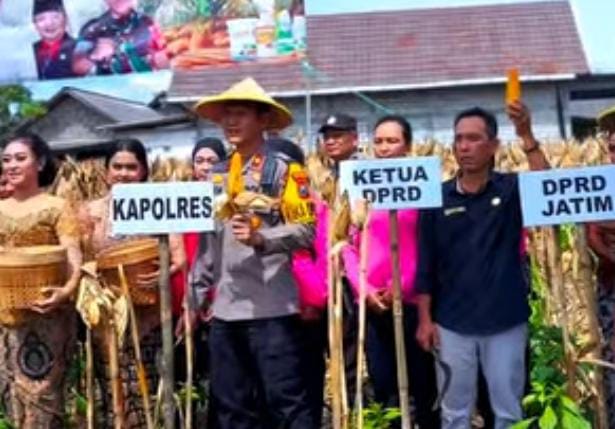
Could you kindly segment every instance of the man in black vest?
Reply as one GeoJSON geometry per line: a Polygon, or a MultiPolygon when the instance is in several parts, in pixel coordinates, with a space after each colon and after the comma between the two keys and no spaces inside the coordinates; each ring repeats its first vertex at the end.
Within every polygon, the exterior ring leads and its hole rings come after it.
{"type": "Polygon", "coordinates": [[[72,59],[75,41],[67,32],[67,18],[62,0],[35,0],[33,7],[33,24],[42,39],[33,44],[33,48],[37,66],[38,79],[51,79],[66,78],[74,76],[72,69],[72,59]]]}

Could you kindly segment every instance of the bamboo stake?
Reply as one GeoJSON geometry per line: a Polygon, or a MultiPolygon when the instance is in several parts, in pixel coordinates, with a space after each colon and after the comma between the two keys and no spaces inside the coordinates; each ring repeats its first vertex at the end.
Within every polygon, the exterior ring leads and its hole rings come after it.
{"type": "Polygon", "coordinates": [[[347,429],[349,421],[349,413],[347,387],[346,383],[345,370],[343,327],[343,285],[340,267],[339,252],[334,250],[334,263],[336,290],[336,299],[334,312],[335,316],[336,330],[336,337],[340,346],[338,356],[339,380],[341,391],[340,397],[341,405],[341,421],[342,429],[347,429]]]}
{"type": "Polygon", "coordinates": [[[110,376],[111,381],[114,422],[114,429],[122,429],[124,418],[123,390],[122,381],[120,376],[119,363],[119,358],[117,332],[115,326],[114,316],[111,313],[109,320],[109,344],[110,376]]]}
{"type": "Polygon", "coordinates": [[[162,400],[162,411],[164,426],[165,429],[175,429],[175,421],[174,380],[174,350],[171,297],[170,284],[170,260],[169,239],[167,235],[162,235],[159,237],[160,259],[160,305],[162,332],[163,352],[162,360],[161,377],[163,381],[162,400]]]}
{"type": "Polygon", "coordinates": [[[408,377],[406,363],[406,354],[404,337],[403,316],[403,311],[401,289],[401,277],[399,265],[398,219],[396,210],[389,211],[389,223],[393,281],[393,310],[397,371],[400,408],[402,416],[402,429],[410,429],[412,426],[412,422],[409,409],[409,398],[408,377]]]}
{"type": "Polygon", "coordinates": [[[565,354],[565,364],[568,383],[568,394],[575,400],[578,396],[575,383],[576,365],[574,355],[574,350],[571,342],[569,328],[569,323],[566,306],[566,298],[562,268],[561,263],[561,253],[557,231],[554,227],[546,227],[545,231],[547,238],[547,251],[550,268],[550,281],[554,294],[554,298],[558,323],[562,329],[565,354]]]}
{"type": "MultiPolygon", "coordinates": [[[[578,283],[581,287],[581,297],[585,302],[586,316],[589,323],[590,342],[594,349],[591,354],[594,358],[600,356],[601,332],[598,319],[597,296],[594,286],[595,284],[591,267],[591,259],[588,250],[588,246],[585,227],[581,225],[576,227],[576,249],[579,253],[580,264],[582,268],[580,271],[582,277],[578,283]]],[[[594,400],[594,405],[596,413],[595,422],[597,429],[608,429],[608,414],[606,405],[603,381],[603,369],[599,366],[594,367],[593,382],[596,394],[594,400]]]]}
{"type": "Polygon", "coordinates": [[[94,395],[94,383],[93,370],[94,372],[92,334],[91,329],[88,327],[86,331],[86,385],[87,407],[87,429],[94,429],[95,425],[94,420],[95,416],[94,411],[95,400],[94,395]]]}
{"type": "Polygon", "coordinates": [[[187,392],[186,402],[185,429],[192,429],[192,400],[193,378],[194,352],[194,348],[193,327],[190,319],[192,311],[191,305],[191,301],[189,298],[189,289],[188,272],[185,267],[183,271],[185,284],[184,285],[184,313],[185,335],[186,363],[187,367],[185,388],[187,392]]]}
{"type": "Polygon", "coordinates": [[[341,347],[338,340],[335,319],[336,297],[337,296],[336,289],[337,284],[334,265],[335,259],[332,254],[334,230],[333,226],[334,222],[333,220],[334,214],[330,207],[327,208],[328,224],[327,246],[328,252],[328,258],[327,271],[329,290],[328,299],[327,303],[329,316],[328,321],[329,347],[330,351],[329,360],[329,367],[330,377],[333,429],[341,429],[342,412],[341,403],[341,387],[339,383],[339,361],[338,356],[341,347]]]}
{"type": "Polygon", "coordinates": [[[357,423],[357,429],[363,429],[364,422],[363,415],[363,379],[365,356],[364,346],[365,342],[366,324],[366,303],[367,281],[367,256],[369,235],[368,233],[369,215],[367,215],[361,230],[360,257],[359,290],[359,325],[357,355],[357,376],[356,385],[355,408],[357,423]]]}
{"type": "Polygon", "coordinates": [[[119,276],[122,290],[126,300],[129,312],[130,324],[135,360],[135,364],[137,368],[137,373],[139,389],[142,398],[147,429],[154,429],[154,426],[151,414],[151,409],[147,376],[143,362],[141,352],[138,325],[136,314],[132,301],[123,265],[121,263],[118,267],[119,276]]]}

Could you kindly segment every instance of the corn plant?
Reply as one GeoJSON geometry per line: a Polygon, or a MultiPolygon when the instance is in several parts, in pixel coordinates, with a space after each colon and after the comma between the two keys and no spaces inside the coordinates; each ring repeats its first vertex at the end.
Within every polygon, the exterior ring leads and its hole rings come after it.
{"type": "MultiPolygon", "coordinates": [[[[392,429],[396,423],[397,425],[401,418],[401,412],[399,408],[393,407],[388,408],[377,402],[371,402],[367,407],[363,409],[363,429],[392,429]]],[[[353,416],[351,420],[350,428],[355,429],[357,419],[353,416]]]]}
{"type": "MultiPolygon", "coordinates": [[[[562,329],[547,322],[548,318],[545,313],[544,298],[546,287],[535,259],[532,258],[531,272],[533,295],[531,302],[532,313],[530,319],[530,347],[531,353],[530,392],[523,400],[523,405],[527,418],[513,425],[511,429],[591,429],[591,417],[587,405],[581,401],[576,401],[568,396],[567,378],[562,365],[565,360],[565,353],[562,329]]],[[[560,235],[560,241],[564,248],[569,244],[569,228],[564,228],[560,235]]],[[[577,371],[588,372],[587,366],[579,365],[577,371]]]]}

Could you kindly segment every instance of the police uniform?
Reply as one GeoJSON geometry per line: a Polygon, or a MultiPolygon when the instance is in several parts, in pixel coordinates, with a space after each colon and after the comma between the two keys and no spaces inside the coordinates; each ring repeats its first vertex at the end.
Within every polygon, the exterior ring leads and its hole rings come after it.
{"type": "MultiPolygon", "coordinates": [[[[38,79],[42,80],[47,79],[69,78],[74,76],[72,69],[72,59],[75,46],[75,39],[68,34],[65,33],[62,39],[54,41],[39,40],[32,45],[36,62],[38,79]]],[[[38,14],[51,11],[59,12],[65,14],[62,0],[35,0],[33,7],[33,19],[38,14]]]]}
{"type": "MultiPolygon", "coordinates": [[[[233,429],[266,427],[319,428],[307,401],[306,376],[302,362],[305,357],[305,348],[299,317],[298,291],[291,270],[291,252],[300,248],[311,248],[314,236],[313,217],[306,173],[298,170],[292,171],[290,159],[284,154],[268,151],[264,145],[244,166],[241,173],[246,190],[281,199],[281,207],[259,215],[262,223],[258,231],[264,239],[264,245],[258,249],[242,244],[234,238],[230,222],[218,222],[216,232],[203,235],[203,242],[192,272],[192,286],[201,302],[206,291],[215,286],[215,298],[213,306],[213,319],[210,336],[212,402],[216,413],[217,427],[233,429]]],[[[227,188],[229,160],[214,167],[213,180],[217,195],[224,193],[227,188]]]]}
{"type": "Polygon", "coordinates": [[[80,32],[76,48],[79,53],[89,55],[95,48],[98,38],[112,38],[116,43],[116,50],[114,56],[109,61],[101,61],[96,63],[96,73],[104,75],[148,71],[152,70],[151,60],[150,56],[164,48],[164,40],[157,24],[149,17],[139,12],[133,10],[127,16],[117,19],[108,11],[101,16],[91,20],[84,25],[80,32]]]}

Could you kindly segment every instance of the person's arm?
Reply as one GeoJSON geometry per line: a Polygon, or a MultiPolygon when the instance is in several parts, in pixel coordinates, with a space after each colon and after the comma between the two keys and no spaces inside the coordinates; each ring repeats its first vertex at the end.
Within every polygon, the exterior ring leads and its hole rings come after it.
{"type": "Polygon", "coordinates": [[[416,288],[418,295],[418,301],[417,303],[419,320],[416,335],[417,341],[422,348],[428,351],[439,345],[439,339],[437,327],[432,318],[432,298],[435,285],[437,281],[436,270],[437,258],[435,244],[435,227],[434,210],[425,210],[420,212],[419,217],[418,239],[419,239],[418,250],[418,263],[416,281],[416,288]]]}
{"type": "Polygon", "coordinates": [[[300,191],[296,177],[302,168],[297,164],[288,164],[283,161],[279,161],[274,181],[277,185],[277,192],[281,199],[281,211],[284,218],[283,223],[272,227],[265,226],[255,229],[250,226],[250,220],[247,215],[237,214],[231,218],[232,229],[236,239],[245,244],[254,247],[256,251],[263,255],[278,253],[290,253],[296,250],[311,248],[315,235],[315,229],[314,225],[315,219],[310,190],[303,187],[300,191]]]}
{"type": "Polygon", "coordinates": [[[260,239],[257,238],[254,246],[260,254],[288,253],[300,249],[306,249],[310,247],[313,241],[315,232],[313,224],[289,223],[270,228],[266,228],[256,231],[256,235],[260,235],[260,239]]]}
{"type": "Polygon", "coordinates": [[[59,243],[66,249],[68,266],[68,279],[64,285],[56,285],[44,289],[43,293],[47,295],[45,299],[33,304],[32,309],[40,313],[47,313],[53,311],[73,298],[78,287],[81,274],[80,269],[83,262],[79,239],[80,228],[75,208],[71,207],[67,203],[58,218],[55,228],[59,243]]]}
{"type": "Polygon", "coordinates": [[[187,259],[184,245],[183,236],[180,234],[170,234],[169,237],[170,261],[171,262],[170,269],[170,275],[172,275],[179,271],[184,270],[187,266],[187,259]]]}
{"type": "Polygon", "coordinates": [[[301,307],[311,307],[322,311],[326,305],[327,291],[326,278],[323,278],[322,271],[318,265],[313,255],[309,250],[301,249],[293,253],[292,260],[292,269],[293,275],[297,283],[301,307]]]}
{"type": "Polygon", "coordinates": [[[598,224],[587,224],[586,228],[587,234],[587,238],[588,244],[590,248],[597,256],[606,261],[612,264],[615,264],[615,255],[611,250],[606,242],[598,224]]]}
{"type": "Polygon", "coordinates": [[[359,296],[360,279],[359,281],[360,273],[360,256],[361,234],[360,230],[355,226],[351,224],[349,234],[350,241],[343,247],[341,255],[344,268],[345,275],[349,282],[356,296],[359,296]]]}
{"type": "Polygon", "coordinates": [[[521,101],[516,101],[507,105],[506,111],[515,128],[516,133],[522,142],[522,149],[526,155],[530,170],[534,171],[545,170],[550,168],[549,162],[541,148],[539,142],[535,139],[532,128],[531,119],[531,114],[528,108],[521,101]]]}
{"type": "Polygon", "coordinates": [[[190,291],[189,299],[191,299],[191,308],[195,309],[199,309],[206,306],[208,293],[213,289],[218,276],[218,272],[215,263],[216,252],[220,250],[216,247],[217,239],[215,232],[206,232],[199,235],[199,243],[194,262],[189,274],[189,283],[190,291]]]}
{"type": "Polygon", "coordinates": [[[80,76],[85,76],[91,73],[94,69],[96,65],[94,61],[90,59],[90,55],[94,49],[95,45],[92,41],[81,38],[77,40],[72,57],[72,70],[75,75],[80,76]]]}

